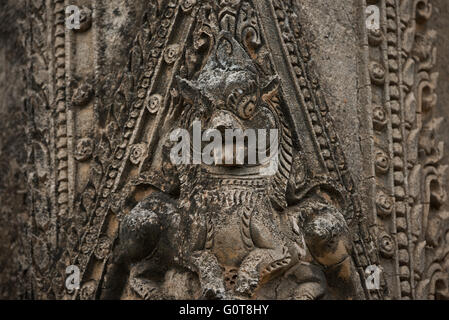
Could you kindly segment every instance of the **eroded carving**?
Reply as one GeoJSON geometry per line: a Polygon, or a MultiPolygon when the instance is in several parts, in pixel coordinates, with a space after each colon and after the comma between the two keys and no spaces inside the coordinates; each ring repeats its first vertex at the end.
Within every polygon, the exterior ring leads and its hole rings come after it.
{"type": "Polygon", "coordinates": [[[180,182],[170,194],[156,192],[138,204],[122,221],[119,236],[119,248],[112,270],[130,267],[128,289],[144,299],[170,297],[170,282],[163,276],[174,268],[178,274],[193,273],[197,278],[199,291],[191,293],[194,298],[246,298],[277,297],[270,287],[275,283],[281,286],[296,286],[289,298],[302,299],[317,299],[333,295],[340,298],[359,297],[361,288],[350,254],[352,245],[348,230],[348,225],[340,210],[347,210],[338,199],[333,199],[332,189],[336,188],[332,181],[307,185],[302,195],[296,197],[287,208],[287,190],[298,191],[306,178],[300,167],[308,166],[294,152],[283,100],[276,74],[264,75],[259,67],[228,29],[214,35],[213,48],[200,73],[192,80],[178,78],[178,88],[183,98],[181,117],[176,121],[181,128],[190,129],[194,121],[200,121],[204,130],[247,129],[280,129],[281,161],[285,173],[277,171],[273,177],[261,174],[270,161],[251,166],[231,165],[171,165],[166,148],[162,168],[171,168],[172,179],[180,182]],[[290,172],[295,157],[295,173],[290,172]],[[289,182],[290,173],[297,177],[289,182]]]}
{"type": "MultiPolygon", "coordinates": [[[[64,31],[64,1],[32,2],[27,33],[29,63],[27,111],[38,119],[29,127],[28,177],[33,218],[28,259],[33,271],[35,298],[139,298],[143,299],[190,298],[226,299],[417,298],[448,298],[448,240],[445,182],[444,147],[438,134],[442,121],[434,114],[437,107],[436,34],[425,25],[433,10],[429,0],[399,1],[388,0],[368,1],[381,7],[381,30],[367,30],[366,87],[370,87],[366,143],[373,144],[364,160],[369,166],[373,186],[367,202],[361,203],[327,105],[304,34],[298,1],[257,0],[215,1],[149,1],[130,51],[129,60],[118,68],[109,64],[104,75],[102,69],[111,58],[104,32],[106,2],[100,1],[82,12],[82,32],[64,31]],[[201,121],[203,129],[278,129],[279,163],[274,176],[259,174],[269,162],[252,165],[175,165],[169,156],[174,144],[168,137],[175,128],[191,129],[193,121],[201,121]],[[82,289],[70,293],[62,288],[65,267],[71,263],[81,268],[82,289]],[[378,290],[368,290],[363,280],[367,266],[380,265],[387,275],[378,290]],[[95,48],[84,58],[77,45],[95,48]],[[91,66],[75,77],[82,67],[76,65],[80,60],[91,66]]],[[[132,23],[119,30],[130,36],[132,23]]]]}

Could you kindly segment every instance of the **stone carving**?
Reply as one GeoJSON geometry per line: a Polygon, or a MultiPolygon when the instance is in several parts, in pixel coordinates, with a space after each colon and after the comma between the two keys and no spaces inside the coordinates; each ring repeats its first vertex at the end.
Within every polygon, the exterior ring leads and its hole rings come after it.
{"type": "MultiPolygon", "coordinates": [[[[193,28],[194,52],[186,48],[186,65],[181,67],[177,83],[166,98],[149,90],[150,101],[157,101],[158,108],[149,108],[160,113],[165,99],[170,99],[170,108],[178,108],[176,122],[181,127],[189,130],[194,120],[201,121],[205,129],[267,129],[276,128],[280,130],[280,166],[274,177],[268,178],[257,174],[257,168],[225,167],[211,165],[187,166],[174,166],[169,160],[170,142],[162,143],[162,161],[158,164],[164,173],[162,179],[152,168],[148,174],[142,171],[140,181],[131,182],[122,197],[126,197],[136,185],[149,184],[159,189],[141,202],[122,219],[114,261],[105,276],[109,281],[103,291],[103,298],[116,297],[118,293],[147,299],[181,297],[171,292],[174,286],[167,276],[189,282],[185,287],[193,290],[182,298],[277,298],[272,285],[295,287],[283,298],[316,299],[325,297],[344,298],[364,297],[363,287],[351,256],[353,241],[348,235],[348,222],[342,214],[350,215],[349,197],[332,178],[314,177],[315,181],[305,175],[308,166],[292,137],[287,103],[279,87],[279,75],[262,63],[269,61],[267,48],[262,47],[262,36],[254,8],[250,2],[238,2],[220,6],[207,2],[195,7],[200,17],[193,28]],[[246,15],[253,17],[248,28],[246,18],[242,20],[237,8],[246,15]],[[198,56],[195,51],[207,47],[207,55],[198,56]],[[126,275],[126,269],[129,273],[129,280],[117,278],[126,275]],[[200,42],[201,34],[208,36],[200,42]],[[128,288],[123,293],[123,284],[128,288]]],[[[316,133],[323,133],[317,117],[315,123],[316,133]]],[[[164,60],[170,66],[174,61],[165,55],[164,60]]],[[[167,46],[180,50],[181,44],[167,46]]],[[[319,87],[314,79],[314,90],[319,87]]]]}
{"type": "Polygon", "coordinates": [[[23,241],[23,296],[44,299],[202,299],[448,299],[449,232],[445,176],[447,172],[438,97],[437,33],[428,25],[433,11],[431,0],[372,0],[361,3],[380,7],[381,29],[363,31],[359,48],[364,51],[357,81],[366,103],[360,103],[360,123],[359,142],[367,145],[363,159],[346,159],[340,139],[326,97],[345,93],[330,91],[315,67],[308,37],[309,24],[302,21],[307,3],[294,0],[177,0],[137,1],[117,6],[103,0],[95,1],[82,9],[81,30],[69,30],[64,27],[66,2],[61,0],[22,1],[26,12],[21,31],[25,53],[27,160],[25,164],[29,215],[24,216],[23,241]],[[169,140],[172,131],[179,128],[192,132],[194,121],[200,121],[202,129],[278,129],[279,135],[269,146],[278,146],[278,163],[272,175],[262,174],[272,162],[270,158],[251,164],[175,164],[169,157],[176,142],[169,140]],[[63,287],[67,265],[77,265],[81,271],[81,288],[72,292],[63,287]],[[365,271],[375,265],[383,270],[379,288],[367,288],[365,271]],[[356,162],[368,173],[370,188],[361,188],[356,162]]]}
{"type": "Polygon", "coordinates": [[[390,150],[386,153],[382,151],[382,163],[392,162],[390,167],[383,166],[385,170],[379,170],[379,160],[376,160],[378,198],[377,213],[381,219],[376,221],[380,231],[381,252],[386,261],[381,261],[386,272],[391,275],[391,296],[395,298],[410,299],[424,299],[447,298],[448,288],[447,268],[445,264],[446,240],[447,227],[442,227],[447,217],[446,212],[439,210],[445,195],[444,179],[446,166],[440,164],[443,154],[443,142],[436,141],[435,132],[440,121],[433,116],[437,98],[435,92],[438,73],[432,70],[436,64],[435,32],[426,28],[426,23],[432,12],[432,5],[429,0],[403,1],[384,0],[375,2],[382,8],[383,27],[374,35],[369,33],[370,52],[371,56],[382,57],[381,61],[373,61],[370,65],[385,70],[383,77],[385,82],[380,83],[374,74],[381,74],[371,69],[371,79],[374,86],[382,85],[382,89],[372,88],[373,98],[372,104],[375,146],[382,150],[390,150]],[[380,104],[387,111],[385,117],[379,117],[380,104]],[[390,195],[388,216],[385,209],[387,194],[390,195]],[[379,126],[379,118],[385,118],[385,126],[379,126]]]}
{"type": "MultiPolygon", "coordinates": [[[[290,270],[290,279],[281,281],[297,281],[297,287],[290,298],[305,299],[322,298],[329,291],[324,281],[326,273],[340,280],[337,297],[351,297],[356,295],[355,274],[349,255],[351,243],[347,233],[348,227],[342,213],[323,197],[311,191],[304,202],[292,203],[289,213],[276,210],[274,206],[285,207],[286,199],[277,204],[278,199],[286,196],[285,192],[275,198],[277,183],[286,186],[287,181],[276,183],[275,179],[287,180],[288,176],[275,175],[274,180],[256,172],[271,163],[267,162],[251,168],[243,168],[239,166],[199,165],[193,167],[187,164],[175,166],[176,175],[172,178],[179,181],[179,198],[173,198],[160,193],[154,193],[137,205],[123,220],[120,228],[117,264],[137,263],[138,267],[132,266],[129,288],[145,299],[169,296],[163,287],[175,285],[164,279],[165,273],[176,266],[189,270],[198,276],[200,292],[190,298],[248,298],[274,294],[265,288],[271,280],[290,270]],[[305,278],[302,274],[317,274],[319,281],[305,278]],[[160,274],[162,279],[145,278],[143,274],[160,274]],[[139,273],[134,273],[134,268],[139,268],[139,273]]],[[[178,87],[187,105],[178,121],[187,130],[195,120],[203,122],[205,129],[223,130],[228,129],[282,129],[281,148],[281,164],[290,171],[292,156],[292,141],[287,128],[281,128],[286,121],[281,109],[276,75],[265,79],[242,47],[227,30],[215,36],[214,46],[204,67],[195,81],[180,79],[178,87]]]]}
{"type": "Polygon", "coordinates": [[[89,159],[92,155],[94,147],[93,142],[90,138],[84,138],[79,140],[78,144],[76,147],[74,156],[76,160],[80,161],[84,161],[89,159]]]}

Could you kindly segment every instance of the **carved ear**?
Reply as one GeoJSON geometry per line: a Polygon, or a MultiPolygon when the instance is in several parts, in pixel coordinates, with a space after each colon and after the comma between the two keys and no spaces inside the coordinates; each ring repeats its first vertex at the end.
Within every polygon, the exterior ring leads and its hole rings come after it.
{"type": "Polygon", "coordinates": [[[279,84],[280,81],[278,76],[276,75],[271,77],[270,77],[266,83],[262,84],[262,90],[261,88],[262,95],[267,94],[271,92],[276,91],[278,90],[279,84]]]}
{"type": "Polygon", "coordinates": [[[182,97],[188,101],[189,103],[193,104],[198,97],[200,96],[200,92],[199,90],[193,82],[185,79],[183,79],[178,76],[176,76],[176,78],[178,86],[179,91],[182,97]]]}

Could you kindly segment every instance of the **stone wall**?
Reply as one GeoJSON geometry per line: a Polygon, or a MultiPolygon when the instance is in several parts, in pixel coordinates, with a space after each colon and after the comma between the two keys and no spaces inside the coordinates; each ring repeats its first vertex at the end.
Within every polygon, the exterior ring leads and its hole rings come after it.
{"type": "MultiPolygon", "coordinates": [[[[97,299],[102,298],[143,299],[197,298],[344,299],[444,299],[449,297],[449,220],[446,190],[448,156],[442,145],[448,142],[449,62],[449,6],[445,0],[322,0],[137,1],[125,0],[72,1],[81,11],[80,30],[71,30],[65,26],[67,0],[10,0],[0,3],[0,280],[0,299],[97,299]],[[207,164],[191,167],[173,163],[169,156],[173,144],[168,137],[176,127],[189,130],[195,119],[211,129],[279,129],[280,164],[273,176],[262,176],[251,166],[207,164]],[[376,4],[380,14],[380,31],[367,31],[365,7],[376,4]],[[371,267],[382,269],[379,286],[372,290],[365,281],[366,269],[371,267]],[[80,289],[65,287],[68,265],[80,270],[80,289]]],[[[265,162],[254,167],[265,169],[265,162]]]]}

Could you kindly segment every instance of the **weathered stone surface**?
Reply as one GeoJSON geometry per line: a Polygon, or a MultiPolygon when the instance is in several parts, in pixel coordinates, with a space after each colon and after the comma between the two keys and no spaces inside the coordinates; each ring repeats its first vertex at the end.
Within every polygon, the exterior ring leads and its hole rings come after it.
{"type": "Polygon", "coordinates": [[[448,158],[443,148],[449,136],[447,107],[449,75],[447,68],[449,6],[442,0],[362,0],[350,1],[245,0],[73,1],[80,11],[80,29],[67,29],[66,0],[28,1],[7,1],[1,4],[0,94],[2,122],[0,137],[0,298],[75,299],[443,299],[449,298],[449,231],[446,188],[448,158]],[[224,134],[226,130],[268,130],[270,153],[254,158],[249,155],[256,139],[240,149],[237,142],[217,144],[221,154],[201,163],[191,162],[207,143],[196,143],[195,128],[199,122],[203,131],[224,134]],[[372,4],[379,8],[380,30],[367,30],[365,9],[372,4]],[[80,289],[67,286],[66,267],[80,270],[80,289]],[[189,135],[188,148],[183,149],[173,138],[174,132],[189,135]],[[189,162],[174,162],[175,148],[192,157],[189,162]],[[368,273],[381,274],[372,289],[368,273]],[[234,152],[244,150],[241,160],[234,152]]]}

